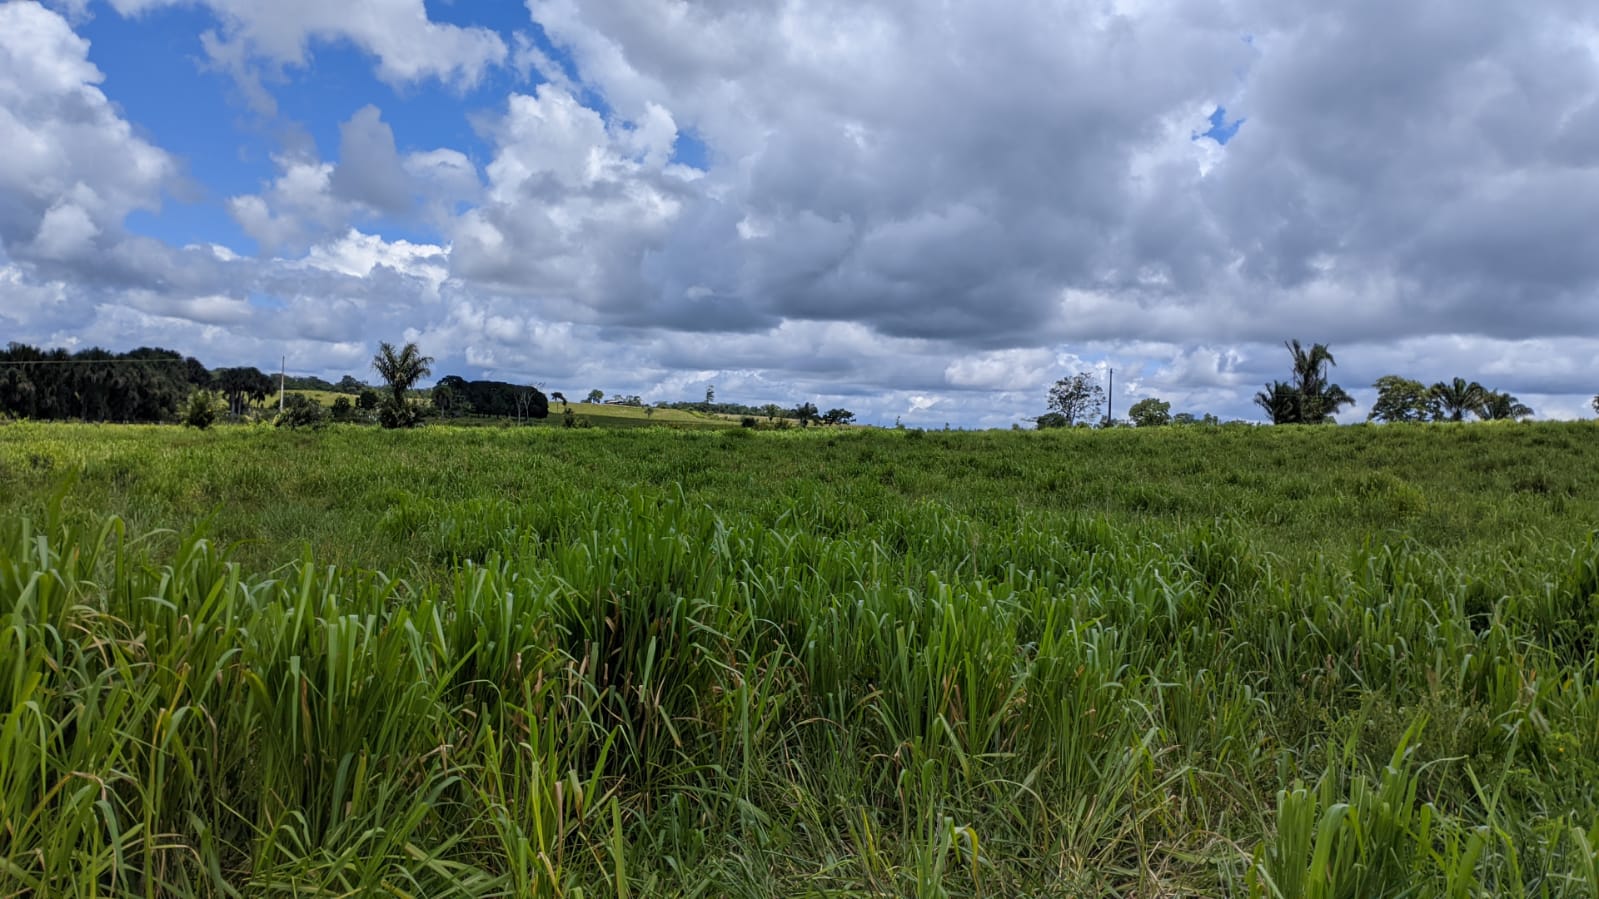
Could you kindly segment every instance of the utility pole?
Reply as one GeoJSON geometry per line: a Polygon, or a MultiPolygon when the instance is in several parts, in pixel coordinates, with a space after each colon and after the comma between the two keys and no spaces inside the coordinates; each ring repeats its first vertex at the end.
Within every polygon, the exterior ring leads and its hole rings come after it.
{"type": "Polygon", "coordinates": [[[1107,395],[1107,410],[1106,423],[1109,425],[1114,423],[1114,368],[1109,368],[1109,387],[1107,395]]]}
{"type": "Polygon", "coordinates": [[[282,356],[280,364],[280,416],[284,411],[285,403],[286,381],[286,356],[282,356]]]}

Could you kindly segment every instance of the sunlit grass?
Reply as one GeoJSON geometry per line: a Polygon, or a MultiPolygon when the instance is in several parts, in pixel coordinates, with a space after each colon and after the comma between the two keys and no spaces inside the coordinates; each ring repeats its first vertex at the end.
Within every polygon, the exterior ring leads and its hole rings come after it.
{"type": "Polygon", "coordinates": [[[1080,434],[718,433],[429,428],[412,434],[336,427],[317,435],[240,427],[202,434],[175,429],[9,425],[0,438],[0,895],[839,896],[1599,896],[1599,562],[1595,428],[1579,425],[1080,434]]]}

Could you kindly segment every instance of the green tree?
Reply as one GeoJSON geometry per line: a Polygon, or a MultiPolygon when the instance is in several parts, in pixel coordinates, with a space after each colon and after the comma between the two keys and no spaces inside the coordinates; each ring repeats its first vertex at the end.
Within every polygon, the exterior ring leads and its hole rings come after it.
{"type": "Polygon", "coordinates": [[[801,427],[808,427],[810,423],[818,418],[818,409],[815,404],[807,401],[797,405],[793,411],[795,418],[799,420],[801,427]]]}
{"type": "Polygon", "coordinates": [[[1069,423],[1065,416],[1058,412],[1049,412],[1035,418],[1036,428],[1039,430],[1062,428],[1068,427],[1069,423]]]}
{"type": "Polygon", "coordinates": [[[271,378],[254,367],[237,367],[216,370],[213,374],[215,385],[227,399],[230,410],[234,416],[242,415],[248,403],[260,404],[274,390],[275,386],[271,378]]]}
{"type": "Polygon", "coordinates": [[[1384,375],[1373,384],[1379,395],[1368,416],[1368,421],[1397,422],[1414,422],[1425,421],[1433,417],[1434,403],[1429,389],[1421,382],[1396,375],[1384,375]]]}
{"type": "Polygon", "coordinates": [[[599,389],[593,389],[587,394],[586,401],[589,404],[601,404],[604,400],[604,392],[599,389]]]}
{"type": "Polygon", "coordinates": [[[1298,339],[1285,342],[1293,360],[1292,387],[1298,395],[1298,423],[1313,424],[1332,423],[1339,408],[1356,402],[1340,386],[1329,382],[1329,369],[1337,364],[1327,345],[1316,343],[1306,350],[1298,339]]]}
{"type": "Polygon", "coordinates": [[[331,419],[336,422],[350,422],[354,420],[356,412],[355,405],[348,395],[340,395],[334,401],[330,410],[331,419]]]}
{"type": "Polygon", "coordinates": [[[326,415],[319,403],[302,394],[297,393],[286,396],[284,408],[274,419],[275,427],[294,429],[305,427],[316,429],[322,427],[325,423],[326,415]]]}
{"type": "Polygon", "coordinates": [[[431,373],[432,358],[423,356],[416,343],[407,343],[401,350],[386,341],[381,343],[372,364],[387,386],[389,394],[380,411],[380,422],[386,428],[413,427],[421,422],[420,411],[407,402],[406,393],[421,379],[431,373]]]}
{"type": "Polygon", "coordinates": [[[855,414],[846,409],[840,408],[832,408],[822,415],[822,420],[825,424],[832,425],[840,425],[853,423],[855,419],[855,414]]]}
{"type": "Polygon", "coordinates": [[[1048,408],[1064,417],[1067,427],[1080,422],[1092,422],[1100,418],[1105,401],[1105,394],[1094,373],[1085,371],[1059,380],[1049,389],[1048,408]]]}
{"type": "Polygon", "coordinates": [[[443,417],[467,413],[470,409],[462,397],[458,396],[456,389],[449,384],[441,382],[433,390],[430,399],[436,411],[443,417]]]}
{"type": "Polygon", "coordinates": [[[185,426],[203,430],[207,429],[215,420],[216,415],[217,395],[208,390],[200,389],[192,392],[186,404],[183,416],[183,422],[185,426]]]}
{"type": "Polygon", "coordinates": [[[1156,427],[1171,424],[1170,403],[1154,397],[1147,397],[1133,404],[1129,410],[1129,417],[1136,427],[1156,427]]]}
{"type": "Polygon", "coordinates": [[[380,403],[380,398],[377,392],[369,388],[360,391],[357,397],[355,405],[358,410],[365,412],[370,412],[376,409],[380,403]]]}
{"type": "Polygon", "coordinates": [[[1448,382],[1438,382],[1431,387],[1430,392],[1436,406],[1435,419],[1458,422],[1463,421],[1466,413],[1480,410],[1486,397],[1486,390],[1476,381],[1469,382],[1459,376],[1448,382]]]}
{"type": "Polygon", "coordinates": [[[1506,392],[1486,391],[1479,407],[1475,411],[1482,420],[1520,420],[1534,416],[1534,410],[1522,403],[1514,396],[1506,392]]]}
{"type": "Polygon", "coordinates": [[[1274,381],[1267,384],[1264,390],[1256,393],[1254,402],[1266,411],[1273,425],[1300,423],[1303,419],[1301,409],[1301,396],[1292,384],[1279,381],[1274,381]]]}

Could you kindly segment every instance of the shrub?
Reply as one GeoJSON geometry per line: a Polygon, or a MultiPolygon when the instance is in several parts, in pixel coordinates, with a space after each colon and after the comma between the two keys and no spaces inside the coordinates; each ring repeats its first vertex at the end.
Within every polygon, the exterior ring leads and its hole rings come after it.
{"type": "Polygon", "coordinates": [[[743,416],[740,421],[741,427],[743,428],[752,429],[757,427],[758,421],[754,416],[743,416]]]}
{"type": "Polygon", "coordinates": [[[412,401],[396,401],[391,397],[379,407],[378,418],[381,426],[388,429],[413,428],[423,424],[423,411],[417,403],[412,401]]]}
{"type": "Polygon", "coordinates": [[[348,396],[341,396],[335,399],[330,411],[331,419],[336,422],[349,422],[355,420],[356,412],[356,406],[348,396]]]}
{"type": "Polygon", "coordinates": [[[217,396],[209,390],[197,390],[191,393],[183,414],[182,422],[185,426],[202,430],[206,429],[215,421],[217,409],[217,396]]]}
{"type": "Polygon", "coordinates": [[[293,394],[285,398],[283,411],[278,414],[274,420],[275,426],[295,429],[303,427],[320,428],[326,423],[326,413],[318,403],[300,394],[293,394]]]}

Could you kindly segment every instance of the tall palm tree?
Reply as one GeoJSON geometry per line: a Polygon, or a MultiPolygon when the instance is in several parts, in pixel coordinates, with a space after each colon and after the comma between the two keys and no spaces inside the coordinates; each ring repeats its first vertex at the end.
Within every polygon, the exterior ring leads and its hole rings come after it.
{"type": "Polygon", "coordinates": [[[1301,422],[1301,396],[1292,384],[1276,381],[1267,384],[1265,389],[1255,395],[1254,402],[1266,411],[1274,425],[1297,423],[1301,422]]]}
{"type": "Polygon", "coordinates": [[[1463,378],[1457,377],[1449,382],[1437,382],[1430,390],[1433,398],[1437,404],[1438,410],[1435,417],[1439,420],[1463,421],[1465,413],[1480,410],[1488,392],[1476,381],[1468,382],[1463,378]]]}
{"type": "Polygon", "coordinates": [[[397,351],[391,343],[382,342],[373,361],[373,366],[387,384],[391,395],[379,411],[379,423],[388,428],[412,427],[420,423],[420,414],[405,400],[405,393],[424,377],[431,373],[432,358],[423,356],[415,343],[407,343],[403,349],[397,351]]]}
{"type": "Polygon", "coordinates": [[[424,377],[430,374],[433,359],[422,355],[416,343],[407,343],[403,349],[397,351],[393,345],[383,341],[373,361],[373,366],[388,386],[395,404],[403,405],[406,392],[424,377]]]}
{"type": "Polygon", "coordinates": [[[1300,396],[1298,422],[1316,424],[1332,422],[1337,411],[1344,406],[1354,404],[1354,399],[1338,385],[1330,383],[1328,369],[1337,364],[1326,344],[1315,343],[1307,350],[1298,339],[1284,342],[1293,359],[1293,387],[1300,396]]]}
{"type": "Polygon", "coordinates": [[[1522,403],[1515,397],[1507,392],[1487,391],[1481,403],[1474,411],[1482,420],[1518,420],[1530,417],[1534,414],[1534,410],[1522,403]]]}

